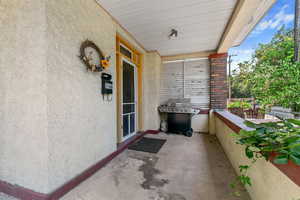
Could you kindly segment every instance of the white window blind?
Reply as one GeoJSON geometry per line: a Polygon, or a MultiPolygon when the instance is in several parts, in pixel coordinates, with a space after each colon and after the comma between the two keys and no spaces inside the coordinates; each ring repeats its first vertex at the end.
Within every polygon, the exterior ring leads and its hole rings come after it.
{"type": "Polygon", "coordinates": [[[191,98],[191,102],[196,106],[202,108],[209,108],[209,65],[209,59],[200,59],[198,60],[185,61],[164,63],[161,70],[161,81],[160,100],[160,104],[165,102],[171,98],[191,98]]]}

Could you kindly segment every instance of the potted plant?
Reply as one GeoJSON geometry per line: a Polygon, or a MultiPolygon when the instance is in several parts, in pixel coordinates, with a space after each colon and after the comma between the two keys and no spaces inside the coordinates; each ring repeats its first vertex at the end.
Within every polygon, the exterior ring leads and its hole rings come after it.
{"type": "Polygon", "coordinates": [[[235,181],[230,185],[234,188],[239,181],[244,185],[252,186],[251,179],[247,174],[248,171],[255,162],[259,159],[264,159],[269,162],[271,158],[275,164],[281,165],[285,165],[291,162],[300,167],[300,120],[292,119],[287,119],[280,121],[257,124],[247,121],[244,123],[249,127],[253,129],[248,131],[242,130],[238,133],[231,134],[236,138],[236,143],[245,146],[245,155],[252,161],[250,165],[240,165],[240,174],[235,181]]]}
{"type": "Polygon", "coordinates": [[[242,118],[244,118],[245,117],[244,110],[249,109],[252,107],[250,103],[242,101],[237,101],[229,103],[227,107],[228,107],[228,110],[232,113],[241,117],[242,118]]]}

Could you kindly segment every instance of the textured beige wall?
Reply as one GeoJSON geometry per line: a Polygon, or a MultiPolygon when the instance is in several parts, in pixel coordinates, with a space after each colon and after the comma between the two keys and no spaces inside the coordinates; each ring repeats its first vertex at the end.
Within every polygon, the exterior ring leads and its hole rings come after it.
{"type": "Polygon", "coordinates": [[[144,115],[144,129],[147,130],[149,129],[156,130],[158,129],[160,125],[160,121],[159,114],[157,109],[159,105],[160,97],[160,76],[161,62],[161,58],[158,53],[154,52],[150,52],[152,53],[147,53],[144,58],[145,62],[143,73],[143,80],[144,90],[143,103],[144,111],[143,109],[144,115]]]}
{"type": "Polygon", "coordinates": [[[0,0],[0,96],[0,179],[5,181],[37,190],[43,192],[47,191],[48,174],[47,170],[48,158],[47,123],[46,112],[47,114],[47,99],[46,95],[47,85],[47,70],[45,52],[46,54],[46,31],[45,0],[0,0]]]}
{"type": "MultiPolygon", "coordinates": [[[[111,19],[109,15],[97,5],[94,0],[61,1],[57,0],[53,0],[47,2],[48,36],[47,34],[48,46],[47,58],[48,64],[48,116],[49,124],[48,128],[50,160],[49,161],[49,189],[50,191],[62,184],[96,162],[103,158],[116,149],[117,137],[116,128],[116,99],[114,94],[112,102],[106,102],[102,100],[100,78],[100,73],[87,72],[85,68],[77,57],[80,43],[87,38],[95,42],[106,55],[112,55],[110,71],[113,76],[113,81],[115,84],[115,37],[117,32],[143,53],[145,52],[120,26],[111,19]]],[[[146,60],[144,67],[149,66],[151,62],[157,62],[157,56],[155,60],[146,60]]],[[[148,82],[144,83],[145,91],[147,90],[148,82]]],[[[145,104],[145,109],[150,112],[151,107],[147,109],[145,104]]],[[[144,99],[148,99],[147,94],[144,99]]]]}
{"type": "MultiPolygon", "coordinates": [[[[47,193],[52,191],[100,160],[116,149],[116,99],[114,93],[112,102],[103,101],[101,94],[101,84],[100,73],[88,72],[78,57],[80,45],[86,38],[95,42],[105,54],[112,56],[109,72],[113,75],[113,80],[115,84],[115,37],[117,32],[130,42],[143,53],[145,52],[119,25],[115,23],[107,13],[98,6],[94,0],[67,0],[63,1],[55,0],[48,1],[34,0],[19,1],[15,0],[0,0],[0,26],[1,30],[0,41],[0,144],[0,179],[15,184],[40,192],[47,193]]],[[[157,62],[158,58],[145,61],[149,67],[149,62],[157,62]]],[[[146,81],[144,86],[151,83],[146,81]]]]}
{"type": "Polygon", "coordinates": [[[194,132],[207,133],[209,132],[209,125],[208,127],[209,123],[208,124],[209,120],[209,115],[207,114],[198,114],[200,115],[195,115],[192,117],[191,126],[194,132]]]}
{"type": "Polygon", "coordinates": [[[208,119],[208,130],[209,134],[215,135],[216,133],[216,129],[215,120],[216,118],[214,114],[214,110],[211,109],[209,112],[208,119]]]}
{"type": "MultiPolygon", "coordinates": [[[[261,159],[256,162],[254,166],[252,166],[249,172],[249,176],[251,177],[253,183],[252,187],[247,187],[248,192],[253,200],[295,200],[300,198],[300,190],[298,186],[293,182],[284,174],[278,169],[269,162],[261,159]]],[[[240,145],[236,144],[234,138],[229,134],[235,132],[228,127],[220,119],[216,118],[215,120],[216,124],[216,134],[228,157],[231,162],[237,173],[239,173],[238,165],[250,165],[249,159],[244,155],[244,147],[240,145]]],[[[230,183],[231,179],[227,181],[230,183]]]]}
{"type": "Polygon", "coordinates": [[[47,33],[48,49],[47,53],[48,79],[47,97],[48,99],[48,127],[49,149],[49,191],[51,191],[69,180],[109,154],[116,149],[116,100],[114,94],[111,102],[103,101],[101,94],[101,73],[89,72],[78,57],[81,43],[86,39],[92,40],[102,50],[105,55],[112,55],[111,62],[111,66],[109,70],[113,77],[113,81],[115,84],[115,46],[116,26],[108,15],[96,4],[94,0],[75,0],[77,1],[68,0],[64,1],[56,0],[47,1],[47,20],[48,24],[47,33]]]}

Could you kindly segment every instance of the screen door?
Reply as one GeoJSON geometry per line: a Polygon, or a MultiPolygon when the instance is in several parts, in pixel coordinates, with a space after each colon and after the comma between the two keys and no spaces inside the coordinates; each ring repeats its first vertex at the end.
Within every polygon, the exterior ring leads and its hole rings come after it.
{"type": "Polygon", "coordinates": [[[136,98],[137,94],[136,77],[136,66],[125,59],[123,59],[122,64],[123,70],[122,85],[122,121],[123,137],[123,141],[132,136],[136,133],[136,118],[137,120],[136,111],[136,98]]]}

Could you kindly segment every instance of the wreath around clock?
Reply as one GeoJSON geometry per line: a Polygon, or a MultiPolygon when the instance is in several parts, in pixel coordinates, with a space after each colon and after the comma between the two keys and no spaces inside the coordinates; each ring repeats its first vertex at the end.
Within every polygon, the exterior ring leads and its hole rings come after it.
{"type": "Polygon", "coordinates": [[[100,72],[104,69],[101,64],[101,61],[104,60],[105,60],[105,58],[103,54],[96,44],[93,42],[89,40],[85,40],[81,45],[80,49],[80,53],[79,57],[86,66],[88,71],[89,70],[90,70],[94,72],[100,72]],[[99,59],[100,62],[98,64],[94,63],[93,64],[93,59],[90,57],[92,56],[86,55],[85,49],[87,48],[91,48],[95,50],[97,52],[99,59]]]}

